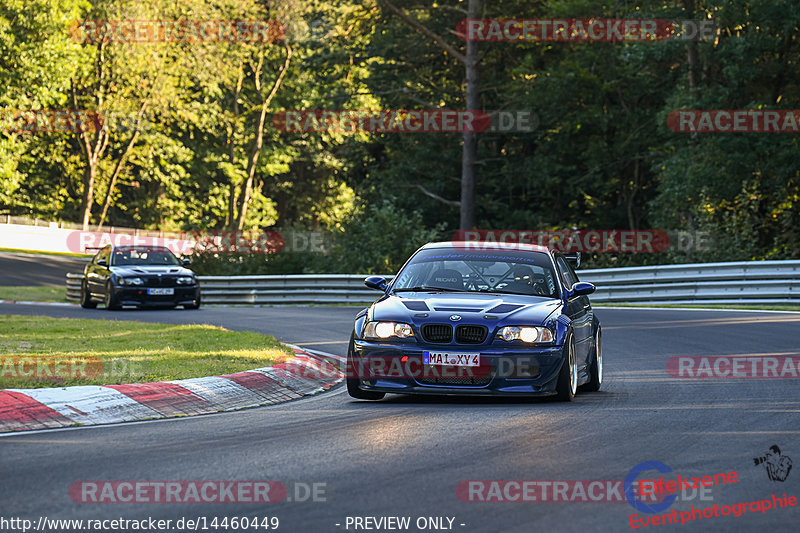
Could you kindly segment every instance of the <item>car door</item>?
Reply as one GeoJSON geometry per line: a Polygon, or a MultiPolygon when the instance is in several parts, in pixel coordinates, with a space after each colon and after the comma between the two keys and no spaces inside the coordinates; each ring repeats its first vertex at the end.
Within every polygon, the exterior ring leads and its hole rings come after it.
{"type": "MultiPolygon", "coordinates": [[[[572,321],[576,344],[576,355],[579,361],[579,368],[586,365],[591,351],[592,335],[593,312],[587,295],[582,296],[573,296],[566,301],[565,312],[572,321]]],[[[562,282],[567,288],[571,289],[573,285],[579,281],[578,277],[567,260],[559,254],[556,258],[556,263],[562,282]]]]}
{"type": "Polygon", "coordinates": [[[100,250],[96,256],[92,260],[88,268],[87,283],[91,292],[96,295],[105,293],[105,284],[110,272],[108,268],[108,264],[110,260],[111,250],[111,246],[109,245],[100,250]],[[102,265],[98,263],[101,259],[106,261],[106,265],[102,265]]]}

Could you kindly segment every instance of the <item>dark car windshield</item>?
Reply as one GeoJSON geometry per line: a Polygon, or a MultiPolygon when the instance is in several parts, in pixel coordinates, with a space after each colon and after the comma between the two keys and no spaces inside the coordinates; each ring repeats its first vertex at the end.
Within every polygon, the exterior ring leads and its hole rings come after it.
{"type": "Polygon", "coordinates": [[[397,276],[392,288],[393,292],[404,292],[416,290],[507,293],[512,294],[533,295],[555,298],[559,297],[554,273],[549,255],[545,252],[510,250],[475,251],[451,248],[423,250],[416,254],[397,276]]]}
{"type": "Polygon", "coordinates": [[[111,266],[136,266],[148,265],[173,266],[180,265],[180,262],[174,254],[169,250],[165,248],[139,247],[121,247],[115,249],[112,255],[111,266]]]}

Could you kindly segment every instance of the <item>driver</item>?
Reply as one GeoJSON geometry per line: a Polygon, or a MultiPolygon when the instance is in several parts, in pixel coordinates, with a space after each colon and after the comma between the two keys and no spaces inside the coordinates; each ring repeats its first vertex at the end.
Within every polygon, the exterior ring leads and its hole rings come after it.
{"type": "Polygon", "coordinates": [[[507,285],[504,290],[527,295],[542,295],[542,290],[538,285],[531,267],[523,265],[518,265],[514,267],[513,272],[514,280],[507,285]]]}

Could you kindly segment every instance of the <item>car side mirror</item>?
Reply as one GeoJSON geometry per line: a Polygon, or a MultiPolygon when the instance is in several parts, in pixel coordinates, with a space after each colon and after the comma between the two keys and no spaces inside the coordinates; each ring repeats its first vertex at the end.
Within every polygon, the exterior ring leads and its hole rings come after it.
{"type": "Polygon", "coordinates": [[[380,276],[369,276],[364,280],[364,284],[369,288],[385,292],[388,286],[386,279],[380,276]]]}
{"type": "Polygon", "coordinates": [[[191,262],[191,260],[187,258],[183,258],[181,262],[183,266],[188,266],[191,262]]]}
{"type": "Polygon", "coordinates": [[[96,264],[100,266],[108,266],[108,264],[106,260],[101,258],[97,260],[96,264]]]}
{"type": "Polygon", "coordinates": [[[591,294],[595,292],[596,288],[594,284],[587,282],[576,282],[573,286],[570,292],[570,297],[579,296],[583,296],[591,294]]]}

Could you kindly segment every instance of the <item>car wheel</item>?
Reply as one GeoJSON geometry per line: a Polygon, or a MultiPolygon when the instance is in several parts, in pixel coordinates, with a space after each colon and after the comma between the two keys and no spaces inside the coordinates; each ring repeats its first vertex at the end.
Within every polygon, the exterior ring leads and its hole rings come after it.
{"type": "MultiPolygon", "coordinates": [[[[350,396],[357,399],[366,400],[380,400],[385,397],[385,393],[379,392],[365,391],[360,389],[360,379],[357,377],[346,377],[346,381],[347,391],[350,396]]],[[[352,374],[358,374],[355,372],[354,357],[354,334],[351,334],[351,337],[348,349],[346,365],[346,376],[352,374]]]]}
{"type": "Polygon", "coordinates": [[[590,381],[582,387],[582,390],[591,391],[598,391],[601,387],[603,376],[603,362],[601,336],[601,331],[599,326],[595,338],[595,344],[594,357],[590,369],[590,381]]]}
{"type": "Polygon", "coordinates": [[[566,354],[558,377],[557,386],[557,400],[562,401],[572,401],[576,395],[578,378],[577,373],[577,362],[575,350],[574,336],[570,332],[565,342],[566,354]]]}
{"type": "Polygon", "coordinates": [[[106,284],[106,289],[104,301],[107,310],[117,310],[121,308],[118,298],[114,295],[113,286],[109,280],[106,284]]]}
{"type": "Polygon", "coordinates": [[[96,308],[97,304],[96,302],[92,301],[90,292],[89,291],[85,279],[82,283],[81,288],[80,304],[82,308],[89,309],[96,308]]]}
{"type": "Polygon", "coordinates": [[[200,308],[201,302],[201,298],[199,295],[198,297],[192,304],[188,304],[184,305],[183,306],[185,310],[195,310],[200,308]]]}

